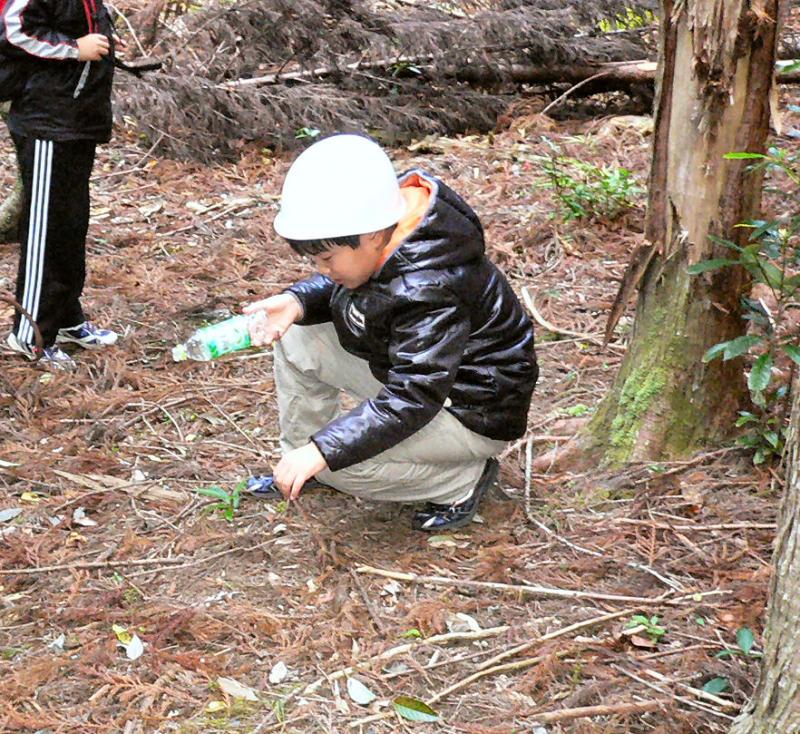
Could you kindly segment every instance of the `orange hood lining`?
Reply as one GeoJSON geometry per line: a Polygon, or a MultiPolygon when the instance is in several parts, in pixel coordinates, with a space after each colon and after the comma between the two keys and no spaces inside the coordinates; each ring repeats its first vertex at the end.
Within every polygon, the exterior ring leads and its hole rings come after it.
{"type": "Polygon", "coordinates": [[[411,173],[401,182],[400,193],[406,203],[406,211],[398,223],[390,240],[387,244],[377,267],[376,272],[411,233],[418,227],[428,210],[434,191],[434,185],[415,173],[411,173]]]}

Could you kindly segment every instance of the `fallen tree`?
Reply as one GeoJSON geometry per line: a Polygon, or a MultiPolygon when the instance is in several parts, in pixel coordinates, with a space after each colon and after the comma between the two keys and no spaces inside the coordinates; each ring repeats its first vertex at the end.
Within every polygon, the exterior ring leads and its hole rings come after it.
{"type": "MultiPolygon", "coordinates": [[[[448,3],[449,11],[433,7],[382,3],[380,9],[365,2],[338,0],[244,0],[232,5],[212,5],[199,12],[169,20],[169,29],[157,32],[151,53],[167,56],[166,71],[142,84],[123,81],[120,96],[122,114],[134,118],[161,152],[210,159],[234,153],[242,139],[282,148],[295,145],[298,130],[368,130],[388,144],[416,136],[492,129],[499,116],[527,82],[515,78],[523,68],[583,68],[596,64],[645,58],[654,51],[652,34],[639,28],[614,34],[602,31],[607,21],[630,4],[618,1],[494,0],[477,9],[458,3],[448,3]]],[[[650,22],[655,1],[637,3],[643,22],[650,22]]],[[[564,91],[564,79],[554,89],[555,96],[564,91]]]]}
{"type": "MultiPolygon", "coordinates": [[[[518,84],[583,84],[596,80],[603,81],[584,91],[594,93],[616,89],[625,89],[635,84],[654,84],[657,63],[644,59],[634,61],[612,62],[590,65],[568,66],[537,66],[516,64],[506,67],[487,67],[475,64],[458,67],[445,67],[438,71],[444,77],[479,85],[491,84],[501,80],[509,80],[518,84]]],[[[341,72],[341,69],[320,68],[311,70],[282,73],[276,72],[262,76],[239,79],[220,83],[217,88],[232,90],[261,86],[275,85],[293,81],[322,79],[341,72]]],[[[354,73],[369,69],[386,68],[393,64],[404,63],[414,64],[422,73],[431,68],[431,56],[424,60],[407,58],[348,64],[344,70],[354,73]]],[[[782,65],[775,68],[777,82],[784,84],[800,84],[800,70],[782,71],[782,65]]]]}

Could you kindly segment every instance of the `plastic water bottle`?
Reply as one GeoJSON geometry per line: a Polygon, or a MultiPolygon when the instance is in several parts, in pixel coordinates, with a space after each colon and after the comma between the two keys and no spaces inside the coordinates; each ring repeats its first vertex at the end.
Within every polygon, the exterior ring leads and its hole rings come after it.
{"type": "Polygon", "coordinates": [[[184,343],[176,345],[172,350],[172,356],[175,363],[189,359],[199,361],[210,361],[228,353],[251,347],[250,330],[251,325],[256,324],[260,327],[266,326],[267,318],[265,311],[259,311],[252,314],[234,316],[224,321],[201,328],[194,332],[184,343]]]}

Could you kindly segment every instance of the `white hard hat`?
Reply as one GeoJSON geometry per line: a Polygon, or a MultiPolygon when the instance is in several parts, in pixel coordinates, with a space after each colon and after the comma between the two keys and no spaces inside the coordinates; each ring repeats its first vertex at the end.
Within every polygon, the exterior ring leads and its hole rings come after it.
{"type": "Polygon", "coordinates": [[[275,231],[284,238],[295,240],[313,240],[363,234],[379,231],[397,223],[403,215],[405,206],[392,163],[379,145],[364,137],[348,134],[330,136],[312,145],[299,156],[289,169],[283,185],[280,210],[274,221],[275,231]]]}

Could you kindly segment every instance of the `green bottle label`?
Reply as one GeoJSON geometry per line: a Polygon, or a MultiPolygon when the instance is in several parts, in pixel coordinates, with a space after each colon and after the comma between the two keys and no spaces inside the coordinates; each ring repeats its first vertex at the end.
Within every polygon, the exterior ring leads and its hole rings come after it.
{"type": "Polygon", "coordinates": [[[218,323],[199,329],[197,333],[208,347],[213,360],[227,353],[247,348],[251,346],[248,324],[249,317],[245,315],[239,315],[218,323]]]}

